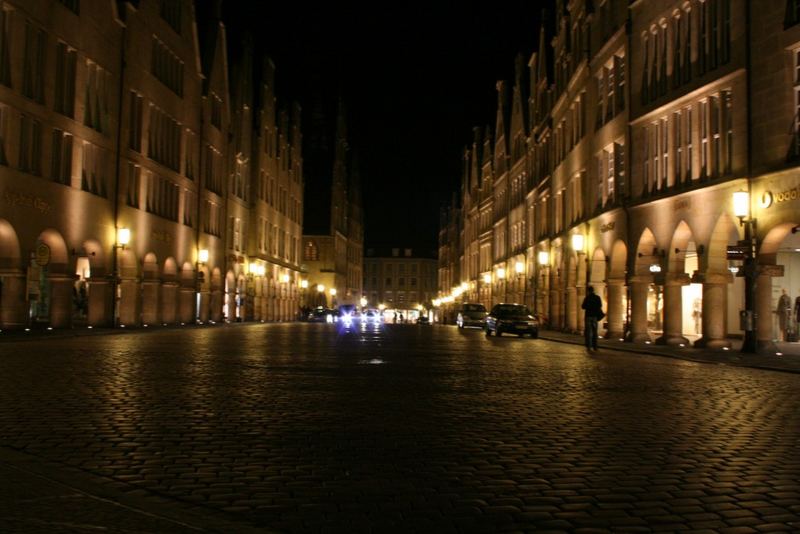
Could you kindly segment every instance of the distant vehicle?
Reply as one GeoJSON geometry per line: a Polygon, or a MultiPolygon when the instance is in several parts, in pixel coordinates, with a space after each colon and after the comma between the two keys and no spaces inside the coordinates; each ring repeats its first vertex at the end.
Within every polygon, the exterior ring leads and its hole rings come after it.
{"type": "Polygon", "coordinates": [[[307,320],[310,322],[333,322],[337,314],[336,310],[334,310],[320,306],[311,310],[308,316],[307,320]]]}
{"type": "Polygon", "coordinates": [[[429,325],[430,323],[429,317],[427,316],[419,316],[417,320],[417,324],[424,325],[429,325]]]}
{"type": "Polygon", "coordinates": [[[459,328],[463,328],[467,326],[471,326],[483,328],[484,326],[484,321],[487,314],[486,308],[483,304],[477,303],[464,303],[459,307],[457,315],[456,323],[459,328]]]}
{"type": "Polygon", "coordinates": [[[362,321],[366,321],[368,323],[378,323],[382,321],[382,316],[379,311],[371,309],[367,309],[362,315],[362,321]]]}
{"type": "Polygon", "coordinates": [[[539,333],[539,322],[526,306],[518,304],[503,303],[495,305],[485,319],[485,332],[487,337],[493,333],[498,337],[505,333],[509,333],[516,334],[521,337],[526,334],[530,335],[533,338],[537,338],[539,333]]]}
{"type": "Polygon", "coordinates": [[[345,304],[338,307],[337,319],[344,321],[358,321],[361,319],[359,310],[357,306],[353,304],[345,304]]]}

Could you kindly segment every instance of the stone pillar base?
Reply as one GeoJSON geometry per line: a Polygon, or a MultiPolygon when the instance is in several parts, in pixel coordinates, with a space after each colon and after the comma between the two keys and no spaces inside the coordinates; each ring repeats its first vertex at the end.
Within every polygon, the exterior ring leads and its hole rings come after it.
{"type": "Polygon", "coordinates": [[[655,343],[658,345],[677,346],[682,345],[680,344],[686,345],[690,344],[688,339],[682,336],[678,335],[672,335],[668,336],[664,335],[656,339],[655,343]]]}
{"type": "Polygon", "coordinates": [[[708,348],[713,349],[730,348],[732,344],[729,340],[725,339],[712,339],[703,337],[695,341],[693,346],[699,348],[708,348]]]}
{"type": "Polygon", "coordinates": [[[636,334],[630,334],[626,341],[634,343],[645,343],[651,341],[649,334],[643,333],[636,334]]]}

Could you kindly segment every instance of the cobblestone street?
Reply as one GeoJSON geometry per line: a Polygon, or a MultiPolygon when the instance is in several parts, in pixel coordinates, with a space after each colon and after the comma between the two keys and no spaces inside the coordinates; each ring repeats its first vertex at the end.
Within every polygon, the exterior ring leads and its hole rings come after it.
{"type": "MultiPolygon", "coordinates": [[[[698,363],[604,349],[590,354],[577,345],[512,337],[486,338],[481,331],[439,326],[395,325],[344,330],[325,324],[246,324],[205,328],[12,341],[0,343],[0,462],[3,472],[43,475],[149,515],[126,514],[114,531],[246,530],[251,527],[280,532],[383,532],[600,531],[631,532],[699,530],[730,532],[800,531],[800,374],[698,363]]],[[[90,531],[96,519],[65,521],[75,503],[31,498],[37,487],[4,475],[0,531],[90,531]]]]}

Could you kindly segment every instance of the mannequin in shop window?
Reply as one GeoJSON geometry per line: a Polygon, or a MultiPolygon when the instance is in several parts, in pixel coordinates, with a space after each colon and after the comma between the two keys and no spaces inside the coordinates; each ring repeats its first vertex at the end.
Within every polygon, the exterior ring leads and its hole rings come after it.
{"type": "Polygon", "coordinates": [[[792,325],[790,320],[792,311],[791,300],[785,289],[782,289],[780,299],[779,297],[776,313],[778,316],[778,325],[779,329],[778,336],[778,341],[787,341],[787,329],[790,329],[792,325]]]}

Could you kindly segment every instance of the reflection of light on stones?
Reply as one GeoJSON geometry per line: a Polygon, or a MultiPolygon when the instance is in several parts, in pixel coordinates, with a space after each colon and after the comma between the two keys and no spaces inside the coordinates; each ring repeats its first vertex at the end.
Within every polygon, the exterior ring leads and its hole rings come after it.
{"type": "Polygon", "coordinates": [[[383,364],[386,362],[385,361],[378,358],[374,358],[372,359],[359,361],[359,364],[363,364],[378,365],[383,364]]]}

